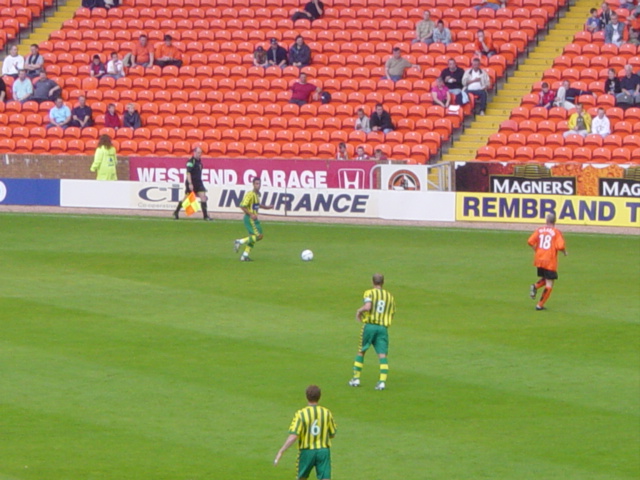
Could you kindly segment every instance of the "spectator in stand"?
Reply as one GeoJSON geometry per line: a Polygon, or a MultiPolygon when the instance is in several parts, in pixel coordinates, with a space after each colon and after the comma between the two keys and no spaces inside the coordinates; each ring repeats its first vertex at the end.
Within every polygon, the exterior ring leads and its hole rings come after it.
{"type": "Polygon", "coordinates": [[[618,15],[616,13],[612,13],[611,17],[611,21],[605,28],[605,44],[613,44],[617,46],[621,46],[625,41],[624,37],[625,35],[625,24],[619,21],[618,15]]]}
{"type": "Polygon", "coordinates": [[[577,99],[580,95],[594,95],[594,93],[590,91],[570,87],[570,83],[568,80],[564,80],[556,95],[555,102],[555,106],[567,109],[575,108],[575,103],[577,99]]]}
{"type": "Polygon", "coordinates": [[[64,129],[68,127],[71,120],[71,112],[69,108],[64,104],[62,98],[58,97],[55,102],[54,107],[50,109],[49,115],[50,123],[46,128],[58,127],[64,129]]]}
{"type": "Polygon", "coordinates": [[[506,0],[487,0],[487,1],[480,4],[475,7],[477,11],[481,10],[483,8],[490,8],[497,11],[498,9],[502,8],[506,8],[506,4],[507,4],[506,0]]]}
{"type": "Polygon", "coordinates": [[[61,95],[61,87],[54,81],[48,78],[46,73],[44,70],[40,72],[40,78],[35,82],[32,96],[28,99],[41,103],[47,101],[54,101],[61,95]]]}
{"type": "Polygon", "coordinates": [[[271,38],[270,43],[270,47],[267,52],[268,62],[268,66],[278,66],[282,68],[287,67],[287,52],[284,47],[279,46],[278,42],[276,38],[271,38]]]}
{"type": "Polygon", "coordinates": [[[602,4],[601,9],[600,17],[601,23],[601,27],[604,29],[611,21],[611,16],[613,12],[611,10],[609,6],[605,0],[602,4]]]}
{"type": "Polygon", "coordinates": [[[442,78],[445,86],[449,89],[450,93],[456,96],[456,104],[461,105],[465,105],[470,102],[467,92],[463,90],[462,80],[464,75],[464,70],[457,67],[456,61],[451,57],[448,61],[448,67],[441,72],[440,78],[442,78]]]}
{"type": "Polygon", "coordinates": [[[596,8],[592,8],[590,11],[590,16],[587,20],[585,26],[585,30],[591,33],[599,32],[604,28],[602,23],[602,19],[599,17],[598,12],[596,8]]]}
{"type": "Polygon", "coordinates": [[[254,66],[259,67],[263,67],[265,68],[269,66],[267,57],[267,53],[262,46],[258,46],[255,51],[253,55],[253,62],[254,66]]]}
{"type": "Polygon", "coordinates": [[[135,110],[135,106],[133,103],[129,103],[126,108],[126,111],[123,116],[123,120],[122,124],[124,128],[138,129],[142,126],[140,114],[135,110]]]}
{"type": "Polygon", "coordinates": [[[541,91],[539,97],[539,101],[538,105],[546,108],[550,110],[554,105],[555,96],[556,96],[555,92],[552,90],[547,82],[543,82],[541,91]]]}
{"type": "Polygon", "coordinates": [[[629,64],[625,66],[625,74],[620,81],[621,91],[616,97],[616,104],[629,105],[640,101],[640,78],[637,74],[633,74],[633,67],[629,64]]]}
{"type": "Polygon", "coordinates": [[[451,33],[449,29],[444,27],[444,22],[441,20],[439,20],[433,34],[433,43],[442,43],[446,45],[450,44],[452,41],[451,33]]]}
{"type": "Polygon", "coordinates": [[[20,69],[18,78],[14,82],[12,88],[13,95],[13,99],[20,102],[26,102],[33,93],[33,85],[31,79],[28,78],[25,69],[20,69]]]}
{"type": "Polygon", "coordinates": [[[635,0],[631,0],[630,2],[627,2],[623,0],[621,0],[620,3],[620,8],[628,9],[629,10],[633,10],[635,7],[636,9],[635,0]]]}
{"type": "Polygon", "coordinates": [[[629,22],[629,43],[636,46],[640,45],[640,5],[631,12],[628,18],[629,22]]]}
{"type": "Polygon", "coordinates": [[[90,64],[90,77],[100,79],[106,74],[106,68],[104,64],[101,60],[99,55],[94,55],[91,63],[90,64]]]}
{"type": "Polygon", "coordinates": [[[483,30],[478,30],[475,44],[476,50],[476,56],[485,56],[488,58],[496,54],[492,41],[485,33],[483,30]]]}
{"type": "Polygon", "coordinates": [[[356,160],[369,160],[370,157],[367,155],[363,146],[358,146],[356,150],[356,160]]]}
{"type": "Polygon", "coordinates": [[[388,160],[388,156],[382,151],[383,150],[379,148],[374,150],[374,155],[373,160],[380,162],[388,160]]]}
{"type": "Polygon", "coordinates": [[[24,69],[24,58],[18,54],[18,47],[14,44],[9,51],[9,55],[3,60],[2,71],[2,76],[10,76],[16,79],[19,75],[20,70],[24,69]]]}
{"type": "Polygon", "coordinates": [[[604,108],[600,107],[598,110],[597,116],[593,119],[592,124],[592,133],[599,135],[603,138],[605,138],[611,133],[611,129],[610,120],[606,117],[604,108]]]}
{"type": "Polygon", "coordinates": [[[112,128],[116,130],[122,126],[120,118],[117,114],[115,104],[108,104],[107,111],[105,114],[104,126],[108,128],[112,128]]]}
{"type": "Polygon", "coordinates": [[[467,92],[475,96],[477,101],[475,107],[476,113],[477,111],[481,117],[485,114],[488,96],[488,90],[490,86],[490,80],[486,71],[480,68],[480,58],[473,58],[471,68],[467,70],[464,74],[462,81],[463,86],[467,89],[467,92]]]}
{"type": "Polygon", "coordinates": [[[629,38],[628,43],[635,46],[640,46],[640,19],[635,19],[633,23],[630,22],[629,29],[629,38]]]}
{"type": "Polygon", "coordinates": [[[604,88],[604,93],[607,94],[616,96],[618,94],[622,92],[620,79],[617,77],[616,72],[612,67],[608,71],[608,77],[605,81],[604,88]]]}
{"type": "Polygon", "coordinates": [[[340,142],[338,146],[337,154],[336,156],[336,160],[342,160],[344,161],[349,160],[349,156],[347,150],[347,146],[345,142],[340,142]]]}
{"type": "Polygon", "coordinates": [[[389,113],[385,111],[383,105],[379,103],[375,107],[375,109],[370,118],[370,124],[372,132],[380,131],[386,134],[392,132],[395,128],[393,124],[389,113]]]}
{"type": "Polygon", "coordinates": [[[153,48],[149,45],[147,36],[143,34],[139,38],[139,42],[135,45],[130,53],[126,55],[123,61],[124,65],[128,67],[136,65],[141,66],[146,68],[154,65],[154,53],[153,48]]]}
{"type": "Polygon", "coordinates": [[[576,112],[571,115],[568,122],[568,128],[570,129],[563,133],[563,137],[565,138],[572,134],[576,134],[585,137],[591,132],[592,119],[588,112],[584,112],[582,104],[578,104],[576,107],[576,112]]]}
{"type": "Polygon", "coordinates": [[[319,87],[317,87],[310,83],[307,83],[307,73],[301,73],[298,81],[293,84],[291,88],[292,92],[292,96],[289,102],[301,106],[307,104],[311,95],[311,94],[315,92],[313,99],[316,100],[321,90],[319,87]]]}
{"type": "Polygon", "coordinates": [[[37,44],[32,44],[30,47],[31,53],[25,58],[24,67],[29,77],[34,78],[38,76],[43,70],[44,58],[39,52],[39,48],[37,44]]]}
{"type": "Polygon", "coordinates": [[[288,64],[300,68],[310,65],[311,61],[311,51],[308,45],[306,45],[302,36],[298,35],[295,40],[294,45],[289,49],[288,58],[288,64]]]}
{"type": "Polygon", "coordinates": [[[432,87],[431,92],[434,105],[435,104],[443,107],[448,108],[450,104],[450,99],[449,90],[444,83],[442,77],[437,77],[435,82],[435,86],[432,87]]]}
{"type": "Polygon", "coordinates": [[[324,4],[319,0],[311,0],[305,5],[304,10],[298,11],[294,13],[292,17],[292,22],[301,19],[306,19],[312,22],[314,20],[321,17],[324,12],[324,4]]]}
{"type": "Polygon", "coordinates": [[[92,113],[92,109],[86,103],[86,98],[83,96],[78,96],[78,106],[74,107],[71,113],[71,121],[69,125],[70,126],[81,128],[89,127],[93,125],[92,113]]]}
{"type": "Polygon", "coordinates": [[[0,103],[4,103],[6,100],[6,85],[1,75],[0,78],[0,103]]]}
{"type": "Polygon", "coordinates": [[[371,132],[370,121],[369,117],[366,116],[364,111],[361,107],[357,111],[357,116],[354,125],[355,131],[361,131],[367,134],[371,132]]]}
{"type": "Polygon", "coordinates": [[[182,54],[180,50],[172,44],[172,35],[165,35],[163,43],[160,44],[156,47],[154,61],[155,65],[162,67],[171,66],[181,67],[183,65],[182,58],[182,54]]]}
{"type": "Polygon", "coordinates": [[[106,68],[106,76],[114,78],[116,80],[125,76],[124,67],[123,62],[119,58],[117,52],[111,52],[111,58],[108,62],[106,68]]]}
{"type": "Polygon", "coordinates": [[[412,67],[419,68],[418,65],[413,64],[401,56],[401,49],[397,47],[392,49],[392,56],[387,61],[385,65],[385,77],[382,79],[388,79],[397,82],[403,78],[405,69],[412,67]]]}
{"type": "Polygon", "coordinates": [[[430,18],[430,11],[426,10],[424,13],[424,19],[416,24],[416,37],[411,43],[416,43],[421,42],[427,44],[433,43],[433,35],[435,28],[435,24],[430,18]]]}
{"type": "Polygon", "coordinates": [[[90,168],[91,172],[97,172],[97,176],[96,180],[106,180],[113,181],[117,180],[117,156],[115,147],[112,145],[111,138],[107,135],[100,135],[99,143],[94,156],[94,160],[90,168]]]}

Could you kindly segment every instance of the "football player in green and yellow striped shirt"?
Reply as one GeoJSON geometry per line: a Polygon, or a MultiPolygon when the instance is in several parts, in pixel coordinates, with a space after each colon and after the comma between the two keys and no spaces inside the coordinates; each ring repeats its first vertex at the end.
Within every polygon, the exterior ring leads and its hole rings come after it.
{"type": "Polygon", "coordinates": [[[392,294],[383,288],[384,275],[376,273],[372,277],[373,288],[364,292],[364,304],[356,311],[356,320],[363,323],[361,332],[359,349],[354,362],[354,372],[353,377],[349,382],[349,386],[360,387],[360,378],[364,360],[364,356],[369,347],[373,346],[379,358],[380,366],[380,375],[375,390],[385,390],[388,373],[388,349],[389,343],[388,328],[391,324],[396,310],[395,300],[392,294]]]}
{"type": "Polygon", "coordinates": [[[330,453],[331,439],[336,435],[336,425],[330,410],[318,405],[321,394],[320,388],[314,384],[305,389],[308,405],[296,412],[289,429],[289,435],[277,454],[274,462],[276,466],[285,451],[297,441],[299,450],[297,480],[306,480],[315,467],[318,480],[331,480],[331,460],[330,453]]]}
{"type": "Polygon", "coordinates": [[[251,261],[249,254],[256,242],[262,240],[263,236],[262,228],[258,219],[258,208],[269,209],[273,207],[261,205],[260,201],[260,190],[261,182],[260,178],[256,177],[252,180],[253,189],[245,194],[239,206],[245,214],[244,219],[245,227],[250,235],[244,238],[235,240],[234,245],[234,251],[237,253],[242,245],[245,245],[244,251],[240,259],[242,261],[251,261]]]}

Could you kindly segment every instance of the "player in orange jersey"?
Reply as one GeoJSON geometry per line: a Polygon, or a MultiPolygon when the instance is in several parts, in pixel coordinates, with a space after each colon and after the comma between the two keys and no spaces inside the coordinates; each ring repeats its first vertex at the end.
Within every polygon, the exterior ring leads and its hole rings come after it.
{"type": "Polygon", "coordinates": [[[546,302],[550,296],[553,288],[554,280],[558,279],[557,268],[557,255],[559,251],[563,252],[564,256],[567,256],[564,239],[562,234],[559,230],[555,228],[556,217],[553,213],[546,216],[546,225],[537,229],[528,239],[528,243],[533,249],[535,253],[534,264],[537,268],[537,273],[540,278],[537,283],[530,285],[530,297],[535,300],[538,289],[545,285],[545,288],[539,301],[536,306],[536,310],[543,310],[546,302]]]}

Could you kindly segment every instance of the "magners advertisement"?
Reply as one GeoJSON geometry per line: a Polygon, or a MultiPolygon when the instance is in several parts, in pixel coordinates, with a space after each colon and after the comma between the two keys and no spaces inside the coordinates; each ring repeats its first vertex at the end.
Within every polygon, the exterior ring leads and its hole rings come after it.
{"type": "Polygon", "coordinates": [[[509,162],[505,163],[495,162],[458,162],[455,169],[456,181],[456,190],[460,192],[474,192],[504,194],[546,195],[622,197],[640,198],[640,165],[565,163],[527,163],[509,162]]]}

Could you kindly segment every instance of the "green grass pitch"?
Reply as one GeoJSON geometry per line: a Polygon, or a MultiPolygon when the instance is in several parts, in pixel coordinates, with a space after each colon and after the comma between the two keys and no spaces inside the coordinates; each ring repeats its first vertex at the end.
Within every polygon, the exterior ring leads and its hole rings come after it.
{"type": "Polygon", "coordinates": [[[640,237],[566,234],[569,256],[560,260],[560,279],[545,312],[536,312],[527,290],[535,275],[526,232],[484,231],[282,223],[264,216],[266,238],[253,250],[254,263],[240,263],[232,250],[233,239],[244,234],[242,221],[205,222],[151,218],[92,217],[2,214],[0,224],[0,480],[270,480],[294,478],[295,450],[288,450],[278,468],[271,465],[295,410],[303,405],[306,385],[317,382],[323,389],[322,403],[334,411],[339,431],[332,448],[334,480],[574,480],[635,479],[640,478],[640,237]],[[391,332],[389,389],[376,392],[377,360],[368,353],[360,389],[348,388],[359,329],[353,316],[373,272],[382,271],[399,307],[391,332]],[[314,250],[315,260],[307,264],[298,258],[304,247],[314,250]]]}

